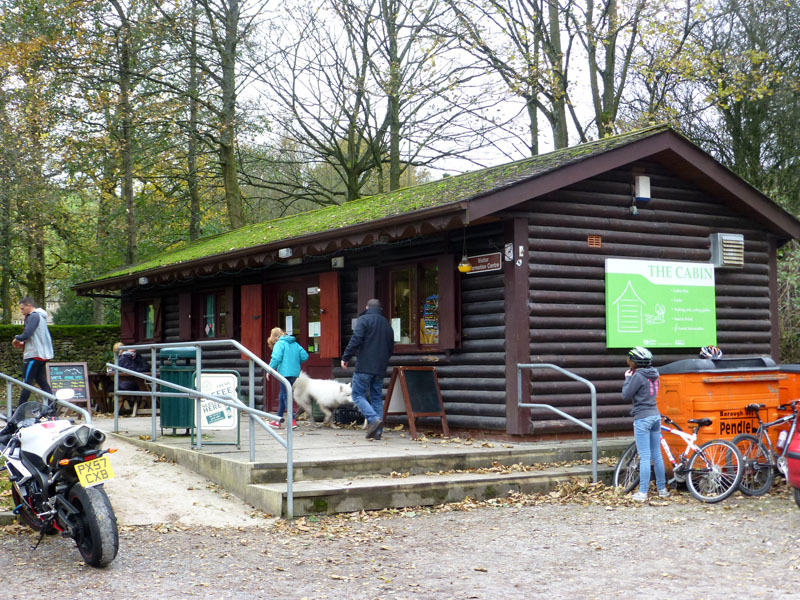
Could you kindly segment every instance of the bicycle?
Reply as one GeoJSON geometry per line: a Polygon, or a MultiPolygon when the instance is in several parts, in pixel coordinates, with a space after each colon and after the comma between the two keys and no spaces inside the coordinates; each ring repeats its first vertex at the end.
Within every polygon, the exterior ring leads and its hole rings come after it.
{"type": "MultiPolygon", "coordinates": [[[[680,437],[686,444],[686,448],[676,460],[664,436],[661,440],[661,446],[673,467],[673,477],[668,483],[685,482],[689,491],[694,498],[705,503],[714,503],[722,501],[735,492],[739,485],[743,474],[743,461],[740,451],[731,441],[715,439],[698,446],[695,442],[700,428],[712,425],[712,420],[708,418],[688,420],[696,426],[691,434],[685,432],[667,416],[662,416],[662,420],[673,427],[661,424],[662,431],[680,437]]],[[[635,441],[622,453],[614,473],[613,484],[628,493],[639,484],[639,457],[635,441]]]]}
{"type": "Polygon", "coordinates": [[[746,413],[754,413],[759,422],[759,426],[754,434],[740,434],[733,438],[733,442],[741,452],[744,462],[744,471],[742,480],[739,485],[740,490],[746,495],[759,496],[767,493],[772,486],[777,472],[787,477],[786,452],[797,425],[797,406],[800,402],[800,398],[787,404],[777,406],[778,410],[790,410],[791,414],[786,415],[770,422],[764,423],[760,415],[760,409],[766,408],[764,404],[748,404],[745,408],[746,413]],[[792,422],[783,446],[774,447],[768,433],[769,429],[783,425],[792,422]]]}

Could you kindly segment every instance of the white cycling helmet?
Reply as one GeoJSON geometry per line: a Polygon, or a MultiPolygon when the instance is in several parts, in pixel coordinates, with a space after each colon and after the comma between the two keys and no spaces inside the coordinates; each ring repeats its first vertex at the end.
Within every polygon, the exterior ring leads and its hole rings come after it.
{"type": "Polygon", "coordinates": [[[709,359],[718,359],[722,357],[723,353],[721,349],[716,346],[710,345],[701,348],[699,354],[700,358],[709,359]]]}
{"type": "Polygon", "coordinates": [[[629,351],[628,355],[637,367],[647,367],[652,365],[652,353],[648,349],[638,346],[629,351]]]}

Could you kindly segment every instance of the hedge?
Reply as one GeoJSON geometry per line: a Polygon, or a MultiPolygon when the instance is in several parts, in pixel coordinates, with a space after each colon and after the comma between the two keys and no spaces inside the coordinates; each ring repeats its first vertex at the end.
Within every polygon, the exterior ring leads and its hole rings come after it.
{"type": "MultiPolygon", "coordinates": [[[[112,346],[120,338],[120,325],[50,325],[49,329],[54,344],[54,362],[87,362],[89,371],[97,371],[103,369],[106,362],[113,362],[112,346]]],[[[22,332],[22,325],[0,325],[0,371],[15,378],[21,378],[22,351],[13,347],[11,342],[14,336],[22,332]]]]}

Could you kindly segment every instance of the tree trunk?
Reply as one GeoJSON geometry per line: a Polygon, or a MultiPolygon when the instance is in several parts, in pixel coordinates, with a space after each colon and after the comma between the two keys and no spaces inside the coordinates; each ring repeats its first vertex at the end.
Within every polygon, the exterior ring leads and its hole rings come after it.
{"type": "MultiPolygon", "coordinates": [[[[27,250],[28,260],[25,282],[28,294],[44,307],[46,301],[45,290],[45,228],[48,212],[48,190],[45,181],[44,157],[45,153],[43,146],[44,129],[41,112],[33,110],[26,115],[26,130],[25,141],[29,150],[27,159],[28,163],[26,167],[27,181],[24,191],[17,187],[17,209],[25,236],[24,242],[27,250]]],[[[30,77],[26,76],[24,82],[29,91],[38,90],[40,82],[35,76],[30,77]]]]}
{"type": "Polygon", "coordinates": [[[93,316],[92,323],[95,325],[103,325],[105,322],[105,305],[102,298],[92,297],[92,306],[93,316]]]}
{"type": "MultiPolygon", "coordinates": [[[[109,236],[109,227],[111,208],[119,201],[116,194],[117,180],[116,160],[112,157],[107,155],[104,159],[102,177],[99,185],[100,191],[97,212],[97,218],[95,232],[97,248],[102,249],[108,244],[109,236]]],[[[92,323],[97,324],[105,324],[105,306],[101,299],[94,298],[92,302],[92,323]]],[[[111,124],[111,114],[109,110],[107,120],[111,124]]]]}
{"type": "Polygon", "coordinates": [[[193,0],[192,4],[190,49],[189,64],[189,87],[187,91],[189,100],[189,129],[187,155],[187,181],[190,204],[189,238],[192,242],[200,237],[200,197],[198,188],[197,165],[198,139],[198,105],[197,96],[198,92],[197,63],[197,35],[196,0],[193,0]]]}
{"type": "Polygon", "coordinates": [[[392,191],[400,188],[401,164],[400,150],[401,146],[400,97],[400,58],[398,54],[398,35],[396,19],[397,15],[395,6],[387,0],[381,0],[381,11],[387,38],[387,44],[389,67],[389,82],[387,94],[389,121],[389,190],[392,191]]]}
{"type": "Polygon", "coordinates": [[[137,258],[138,249],[136,215],[133,188],[133,170],[132,147],[133,125],[132,114],[130,102],[131,78],[131,31],[130,22],[122,6],[115,0],[110,0],[121,21],[119,33],[119,86],[120,90],[119,109],[121,117],[121,137],[122,195],[126,213],[126,231],[127,237],[126,264],[134,264],[137,258]]]}
{"type": "Polygon", "coordinates": [[[526,99],[526,109],[528,114],[529,120],[530,144],[530,156],[536,156],[539,154],[539,145],[538,141],[539,131],[537,106],[534,100],[530,99],[526,99]]]}
{"type": "Polygon", "coordinates": [[[552,124],[555,149],[566,148],[569,144],[566,110],[567,92],[568,83],[564,71],[564,60],[561,39],[561,34],[559,8],[557,0],[548,0],[549,38],[549,43],[546,50],[549,54],[549,61],[551,65],[553,81],[552,86],[552,124]]]}
{"type": "Polygon", "coordinates": [[[10,124],[7,117],[4,91],[0,87],[0,132],[3,136],[4,145],[4,151],[0,156],[0,307],[2,311],[1,324],[11,324],[12,304],[10,293],[11,251],[11,214],[12,166],[14,162],[14,150],[11,144],[6,142],[6,135],[10,134],[10,124]]]}
{"type": "MultiPolygon", "coordinates": [[[[44,223],[40,214],[31,214],[29,223],[30,229],[30,236],[28,248],[28,270],[26,280],[26,285],[28,292],[41,306],[45,306],[46,301],[45,270],[45,246],[44,223]]],[[[39,189],[42,196],[46,192],[41,185],[39,189]]],[[[44,198],[40,198],[40,202],[44,203],[44,198]]]]}
{"type": "Polygon", "coordinates": [[[11,324],[12,304],[10,294],[11,250],[10,228],[11,208],[10,188],[8,179],[3,175],[0,192],[0,303],[2,307],[2,324],[11,324]]]}
{"type": "Polygon", "coordinates": [[[225,25],[225,40],[221,55],[222,75],[222,101],[220,143],[219,151],[225,191],[225,197],[231,228],[235,229],[245,225],[242,199],[238,181],[238,171],[236,157],[236,94],[235,77],[236,55],[239,15],[239,5],[238,0],[228,0],[228,8],[225,25]]]}

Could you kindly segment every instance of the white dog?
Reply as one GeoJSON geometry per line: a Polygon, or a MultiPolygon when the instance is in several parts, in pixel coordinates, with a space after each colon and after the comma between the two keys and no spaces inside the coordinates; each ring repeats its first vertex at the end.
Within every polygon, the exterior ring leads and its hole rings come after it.
{"type": "Polygon", "coordinates": [[[300,407],[298,414],[305,411],[313,420],[312,399],[324,414],[323,424],[336,427],[332,422],[333,410],[340,406],[352,404],[352,390],[351,385],[327,379],[312,379],[302,371],[293,385],[293,392],[294,400],[300,407]]]}

